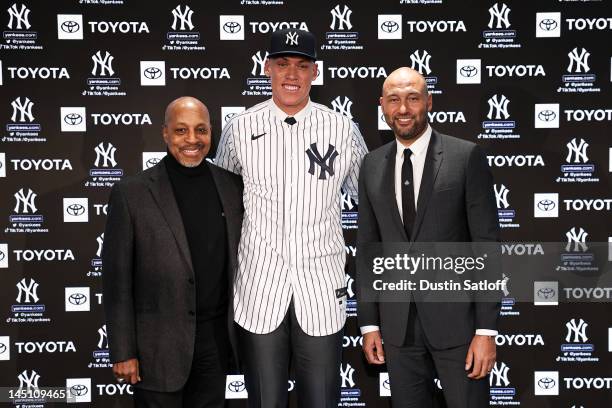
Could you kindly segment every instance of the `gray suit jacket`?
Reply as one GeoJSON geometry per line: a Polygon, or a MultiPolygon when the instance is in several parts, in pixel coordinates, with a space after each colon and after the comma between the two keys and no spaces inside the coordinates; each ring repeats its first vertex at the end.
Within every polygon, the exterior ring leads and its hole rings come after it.
{"type": "MultiPolygon", "coordinates": [[[[190,372],[194,348],[196,321],[196,297],[191,257],[181,217],[164,162],[133,177],[128,177],[114,185],[110,195],[103,251],[103,285],[108,339],[112,363],[138,357],[142,380],[138,387],[163,392],[176,391],[184,385],[190,372]]],[[[228,326],[233,341],[232,284],[237,264],[237,251],[242,220],[242,182],[240,178],[208,162],[226,217],[228,248],[229,311],[228,326]]]]}
{"type": "MultiPolygon", "coordinates": [[[[434,130],[427,150],[423,175],[419,192],[416,218],[411,238],[406,236],[395,198],[394,179],[396,147],[395,140],[371,152],[365,157],[360,174],[359,197],[359,220],[357,238],[360,247],[371,242],[444,242],[499,241],[499,231],[492,176],[484,155],[479,145],[439,133],[434,130]]],[[[489,302],[441,303],[426,302],[420,303],[417,298],[416,306],[427,338],[435,348],[447,348],[469,343],[477,328],[496,330],[500,304],[489,302]]],[[[358,318],[360,326],[375,325],[380,327],[384,341],[400,346],[405,338],[409,307],[408,302],[365,302],[358,293],[358,318]]],[[[358,282],[365,280],[357,275],[358,282]]]]}

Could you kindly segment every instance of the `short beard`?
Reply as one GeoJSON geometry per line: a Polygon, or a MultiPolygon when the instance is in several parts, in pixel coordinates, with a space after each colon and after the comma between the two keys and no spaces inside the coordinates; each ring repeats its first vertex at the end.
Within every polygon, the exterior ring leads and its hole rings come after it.
{"type": "Polygon", "coordinates": [[[187,162],[179,161],[179,162],[183,167],[190,168],[194,168],[199,166],[204,160],[204,157],[203,159],[197,162],[198,163],[193,162],[185,163],[187,162]]]}
{"type": "Polygon", "coordinates": [[[419,136],[423,134],[427,126],[427,122],[425,122],[419,129],[415,129],[411,131],[404,133],[399,133],[397,129],[393,129],[396,136],[402,140],[407,141],[413,140],[417,138],[419,136]]]}

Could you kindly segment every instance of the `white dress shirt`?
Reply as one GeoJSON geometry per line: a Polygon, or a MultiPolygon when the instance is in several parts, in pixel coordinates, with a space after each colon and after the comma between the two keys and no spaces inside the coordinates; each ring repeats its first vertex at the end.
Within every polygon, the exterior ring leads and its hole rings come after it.
{"type": "MultiPolygon", "coordinates": [[[[405,156],[403,151],[408,148],[412,151],[410,158],[413,170],[413,182],[415,205],[415,210],[417,210],[417,205],[419,193],[425,162],[426,155],[428,146],[431,139],[432,129],[429,123],[424,133],[415,141],[409,146],[405,146],[396,137],[397,150],[395,158],[395,171],[394,176],[395,196],[398,209],[403,222],[402,194],[401,193],[402,186],[401,171],[405,156]]],[[[498,332],[496,330],[484,329],[477,329],[475,333],[477,335],[495,336],[498,332]]],[[[361,326],[360,328],[362,335],[366,333],[379,330],[379,327],[374,325],[361,326]]]]}

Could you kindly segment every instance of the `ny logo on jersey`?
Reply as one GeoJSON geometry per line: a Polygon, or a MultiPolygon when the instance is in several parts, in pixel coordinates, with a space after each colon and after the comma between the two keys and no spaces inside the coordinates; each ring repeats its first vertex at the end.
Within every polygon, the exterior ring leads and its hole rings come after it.
{"type": "Polygon", "coordinates": [[[316,143],[312,143],[306,153],[310,161],[308,173],[315,176],[315,163],[320,167],[320,173],[318,178],[321,180],[327,180],[327,174],[333,177],[334,173],[334,162],[336,158],[339,154],[333,145],[329,144],[326,154],[322,157],[318,150],[316,143]]]}

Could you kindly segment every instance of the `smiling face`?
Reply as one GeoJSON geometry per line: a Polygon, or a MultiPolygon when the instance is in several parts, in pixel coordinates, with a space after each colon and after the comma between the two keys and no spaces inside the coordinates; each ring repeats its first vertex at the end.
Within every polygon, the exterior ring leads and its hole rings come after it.
{"type": "Polygon", "coordinates": [[[396,137],[401,141],[411,143],[423,133],[427,126],[427,112],[431,111],[432,103],[432,96],[428,93],[425,80],[418,72],[408,68],[400,68],[389,75],[383,85],[382,95],[380,98],[380,103],[386,122],[392,129],[396,137]]]}
{"type": "Polygon", "coordinates": [[[271,78],[272,93],[274,101],[279,108],[289,115],[293,115],[301,110],[307,103],[312,82],[317,76],[317,66],[314,61],[304,57],[294,56],[281,56],[267,59],[265,65],[265,74],[271,78]]]}
{"type": "Polygon", "coordinates": [[[211,131],[209,114],[207,108],[197,99],[188,97],[184,97],[176,100],[171,103],[166,110],[165,123],[163,127],[163,137],[170,153],[180,164],[186,167],[196,167],[202,162],[210,150],[211,142],[211,131]]]}

